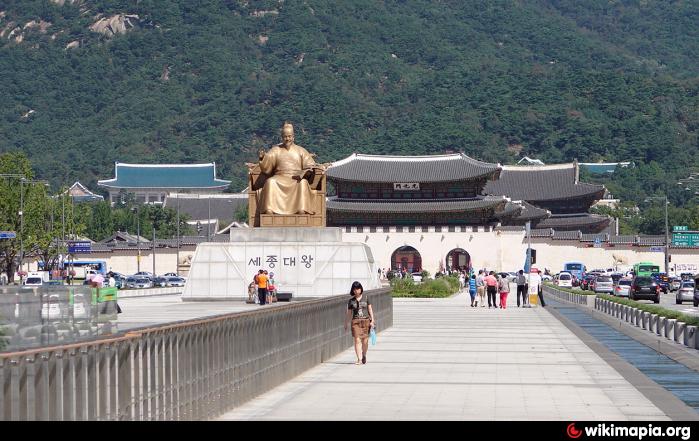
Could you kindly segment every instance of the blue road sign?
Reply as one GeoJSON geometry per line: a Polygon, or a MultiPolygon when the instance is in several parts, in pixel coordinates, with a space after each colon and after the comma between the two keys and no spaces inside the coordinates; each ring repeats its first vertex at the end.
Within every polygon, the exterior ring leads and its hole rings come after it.
{"type": "Polygon", "coordinates": [[[0,231],[0,239],[15,239],[16,237],[16,232],[12,231],[0,231]]]}
{"type": "Polygon", "coordinates": [[[654,247],[650,247],[650,251],[653,252],[662,252],[664,251],[664,247],[660,246],[652,246],[654,247]]]}
{"type": "Polygon", "coordinates": [[[68,242],[68,251],[70,254],[87,253],[91,253],[91,242],[85,241],[77,241],[73,242],[68,242]]]}

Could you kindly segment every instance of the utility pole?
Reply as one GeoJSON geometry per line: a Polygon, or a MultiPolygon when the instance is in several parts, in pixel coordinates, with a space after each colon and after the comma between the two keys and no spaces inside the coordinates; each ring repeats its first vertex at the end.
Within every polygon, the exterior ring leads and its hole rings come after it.
{"type": "Polygon", "coordinates": [[[179,192],[178,192],[176,197],[177,203],[177,246],[176,265],[176,269],[175,273],[179,276],[179,265],[180,243],[180,213],[179,196],[179,192]]]}
{"type": "Polygon", "coordinates": [[[153,240],[152,245],[153,265],[153,276],[157,275],[156,274],[156,230],[154,225],[153,228],[153,240]]]}
{"type": "Polygon", "coordinates": [[[665,274],[669,276],[669,233],[668,210],[668,204],[669,204],[668,200],[667,195],[664,196],[665,210],[665,239],[664,256],[665,274]]]}
{"type": "Polygon", "coordinates": [[[527,278],[528,276],[526,299],[527,297],[527,304],[531,307],[529,300],[529,290],[531,286],[531,265],[532,267],[531,258],[531,222],[527,220],[526,225],[526,230],[528,243],[527,254],[527,278]]]}
{"type": "Polygon", "coordinates": [[[209,193],[208,198],[208,214],[207,233],[207,241],[211,242],[211,235],[210,231],[211,223],[211,196],[209,193]]]}
{"type": "Polygon", "coordinates": [[[140,262],[141,258],[140,247],[140,209],[137,201],[136,209],[137,217],[137,273],[140,273],[140,262]]]}

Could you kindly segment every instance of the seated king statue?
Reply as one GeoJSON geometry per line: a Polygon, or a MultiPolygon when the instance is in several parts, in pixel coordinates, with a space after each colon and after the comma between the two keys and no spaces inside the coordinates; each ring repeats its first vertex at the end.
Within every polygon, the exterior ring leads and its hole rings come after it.
{"type": "Polygon", "coordinates": [[[308,179],[312,179],[315,169],[325,170],[325,165],[316,164],[311,153],[294,142],[294,129],[290,123],[285,123],[281,130],[281,143],[274,146],[267,152],[259,150],[259,167],[261,172],[267,176],[264,186],[258,190],[258,206],[260,214],[294,215],[301,214],[316,214],[313,208],[313,194],[308,179]]]}

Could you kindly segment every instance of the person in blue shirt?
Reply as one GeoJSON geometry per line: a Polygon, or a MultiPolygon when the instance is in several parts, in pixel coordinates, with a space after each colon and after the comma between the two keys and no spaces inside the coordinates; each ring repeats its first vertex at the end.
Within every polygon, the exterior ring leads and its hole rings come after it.
{"type": "Polygon", "coordinates": [[[477,306],[476,295],[477,291],[476,278],[476,276],[472,274],[469,280],[469,292],[471,300],[471,307],[475,307],[477,306]]]}

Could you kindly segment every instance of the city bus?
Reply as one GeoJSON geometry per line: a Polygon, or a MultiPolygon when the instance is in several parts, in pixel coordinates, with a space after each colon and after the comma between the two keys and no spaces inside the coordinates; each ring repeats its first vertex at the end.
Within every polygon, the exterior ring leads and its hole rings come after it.
{"type": "MultiPolygon", "coordinates": [[[[82,280],[86,279],[88,275],[99,273],[106,276],[108,270],[106,260],[77,260],[75,261],[64,261],[58,264],[58,268],[61,272],[73,270],[75,273],[74,280],[82,280]]],[[[39,262],[38,264],[39,270],[43,270],[44,262],[39,262]]]]}
{"type": "Polygon", "coordinates": [[[654,264],[650,262],[641,262],[640,263],[636,263],[633,267],[634,274],[637,276],[646,276],[650,277],[654,273],[659,273],[660,269],[659,265],[654,264]]]}
{"type": "Polygon", "coordinates": [[[563,266],[563,270],[561,271],[568,272],[576,278],[578,282],[580,281],[587,270],[585,265],[581,262],[566,262],[563,266]]]}

